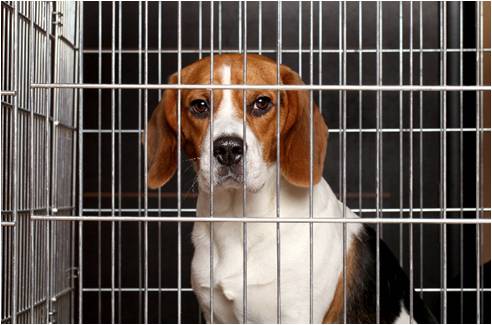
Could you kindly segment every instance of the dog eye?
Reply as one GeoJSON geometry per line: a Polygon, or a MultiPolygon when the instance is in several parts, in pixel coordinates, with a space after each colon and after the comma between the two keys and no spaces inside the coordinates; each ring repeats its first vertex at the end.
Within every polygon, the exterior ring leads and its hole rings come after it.
{"type": "Polygon", "coordinates": [[[272,106],[272,102],[270,98],[265,96],[260,96],[254,101],[252,109],[252,114],[256,116],[259,116],[267,112],[270,108],[272,106]]]}
{"type": "Polygon", "coordinates": [[[208,116],[209,109],[209,105],[207,101],[202,99],[192,100],[190,107],[190,110],[192,114],[200,118],[204,118],[208,116]]]}

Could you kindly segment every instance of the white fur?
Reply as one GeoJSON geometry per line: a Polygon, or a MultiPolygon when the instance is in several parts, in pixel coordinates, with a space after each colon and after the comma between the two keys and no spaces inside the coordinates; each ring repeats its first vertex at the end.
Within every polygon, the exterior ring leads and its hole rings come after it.
{"type": "MultiPolygon", "coordinates": [[[[238,114],[239,110],[234,107],[232,96],[232,90],[224,90],[221,101],[218,106],[217,112],[214,116],[213,123],[213,131],[212,142],[218,138],[224,136],[236,136],[243,138],[243,118],[238,114]]],[[[246,127],[246,141],[247,145],[246,156],[246,186],[249,191],[256,191],[261,188],[266,180],[267,174],[267,166],[262,157],[262,148],[260,143],[248,125],[246,127]]],[[[210,128],[209,128],[201,146],[200,166],[198,175],[200,190],[209,192],[210,172],[210,128]]],[[[220,83],[226,85],[231,84],[231,67],[227,65],[223,65],[220,71],[221,78],[220,83]]],[[[213,158],[212,167],[212,177],[215,190],[218,186],[217,169],[219,165],[215,158],[213,158]]],[[[242,185],[238,184],[231,184],[237,188],[242,189],[242,185]]]]}
{"type": "MultiPolygon", "coordinates": [[[[248,308],[247,321],[253,323],[276,323],[276,286],[277,282],[276,229],[275,224],[249,223],[247,227],[247,249],[248,253],[247,270],[247,304],[248,308]]],[[[214,261],[214,322],[235,323],[242,321],[243,286],[243,270],[242,257],[243,252],[242,223],[214,223],[213,257],[214,261]]],[[[280,224],[280,279],[281,322],[286,323],[309,323],[309,224],[280,224]]],[[[322,321],[334,294],[342,265],[342,224],[314,224],[313,249],[314,253],[313,266],[313,290],[314,306],[313,321],[318,323],[322,321]]],[[[192,263],[192,284],[206,318],[209,319],[210,255],[210,231],[208,223],[195,223],[192,238],[195,248],[195,253],[192,263]]],[[[280,218],[307,218],[309,209],[309,190],[295,187],[282,179],[280,189],[280,218]]],[[[275,168],[269,167],[269,179],[260,191],[247,194],[246,217],[275,217],[275,168]]],[[[344,208],[337,199],[327,182],[323,179],[314,188],[314,216],[318,218],[340,217],[344,208]]],[[[214,194],[214,216],[242,216],[242,193],[237,189],[219,191],[214,194]]],[[[199,192],[197,211],[198,216],[209,216],[209,193],[199,192]]],[[[348,246],[353,236],[361,227],[357,224],[348,224],[347,229],[348,246]]],[[[356,217],[349,209],[345,208],[346,217],[356,217]]]]}
{"type": "Polygon", "coordinates": [[[394,324],[410,324],[410,323],[414,324],[417,322],[412,318],[410,317],[409,313],[405,308],[403,302],[401,302],[401,310],[400,314],[394,322],[394,324]]]}

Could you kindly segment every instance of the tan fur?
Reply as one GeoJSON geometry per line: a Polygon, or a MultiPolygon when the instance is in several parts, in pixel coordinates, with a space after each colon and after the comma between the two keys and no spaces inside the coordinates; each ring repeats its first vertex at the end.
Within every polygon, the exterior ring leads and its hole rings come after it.
{"type": "MultiPolygon", "coordinates": [[[[158,188],[167,182],[175,173],[177,164],[176,155],[177,144],[176,137],[176,112],[172,108],[176,105],[176,100],[171,92],[166,91],[163,96],[161,101],[158,106],[154,111],[148,125],[147,135],[148,159],[148,186],[151,188],[158,188]]],[[[175,77],[174,75],[169,78],[169,83],[175,83],[175,77]]]]}
{"type": "MultiPolygon", "coordinates": [[[[341,273],[337,285],[336,290],[331,303],[328,310],[325,315],[323,319],[323,324],[334,323],[343,323],[343,314],[344,310],[343,301],[344,292],[343,283],[343,273],[341,273]]],[[[346,267],[347,297],[351,289],[351,279],[355,276],[356,268],[357,263],[356,262],[358,249],[357,248],[358,239],[357,241],[356,239],[347,254],[346,263],[346,267]]],[[[348,315],[347,318],[348,321],[348,315]]]]}
{"type": "MultiPolygon", "coordinates": [[[[282,175],[291,183],[298,186],[305,187],[309,186],[310,154],[310,119],[312,116],[313,122],[313,159],[312,163],[313,177],[313,184],[318,183],[322,176],[327,143],[328,129],[316,104],[312,102],[312,113],[310,113],[309,93],[305,90],[287,91],[287,102],[281,107],[286,107],[289,113],[285,129],[281,138],[281,163],[282,175]]],[[[303,84],[299,76],[288,67],[283,66],[281,70],[282,80],[284,84],[296,85],[303,84]]]]}

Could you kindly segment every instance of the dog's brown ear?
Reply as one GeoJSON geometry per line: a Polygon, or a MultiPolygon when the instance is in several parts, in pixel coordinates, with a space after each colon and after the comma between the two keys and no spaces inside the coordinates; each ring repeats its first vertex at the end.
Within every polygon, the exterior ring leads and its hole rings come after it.
{"type": "MultiPolygon", "coordinates": [[[[176,102],[177,99],[176,90],[166,89],[160,102],[154,111],[148,125],[147,133],[148,173],[148,186],[153,189],[161,187],[169,181],[176,172],[177,160],[177,142],[176,127],[177,123],[176,102]]],[[[176,73],[169,78],[168,83],[176,83],[176,73]]]]}
{"type": "MultiPolygon", "coordinates": [[[[305,187],[309,187],[310,153],[310,118],[313,117],[313,160],[312,164],[313,172],[313,184],[317,184],[320,180],[322,176],[327,144],[328,129],[317,106],[313,100],[312,111],[310,115],[309,92],[304,90],[288,90],[282,98],[285,103],[281,103],[282,109],[286,110],[287,114],[284,126],[282,132],[280,161],[282,174],[287,181],[296,186],[305,187]]],[[[299,75],[288,67],[282,65],[280,72],[282,83],[286,85],[300,85],[304,84],[299,75]]]]}

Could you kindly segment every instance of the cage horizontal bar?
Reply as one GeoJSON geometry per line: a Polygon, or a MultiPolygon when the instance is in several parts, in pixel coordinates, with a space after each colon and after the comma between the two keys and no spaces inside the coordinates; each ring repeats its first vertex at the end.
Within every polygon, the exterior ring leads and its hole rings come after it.
{"type": "MultiPolygon", "coordinates": [[[[374,133],[378,132],[383,133],[400,133],[398,132],[412,133],[425,132],[423,133],[442,132],[478,132],[476,131],[485,132],[491,132],[492,128],[448,128],[444,129],[436,128],[414,128],[411,130],[406,128],[401,130],[397,128],[386,128],[376,129],[372,128],[364,129],[352,128],[344,129],[329,129],[328,132],[331,133],[340,133],[344,132],[351,133],[374,133]]],[[[120,134],[133,134],[144,133],[144,130],[132,129],[117,130],[105,129],[86,129],[82,131],[82,133],[93,134],[103,133],[109,134],[113,133],[120,134]]]]}
{"type": "MultiPolygon", "coordinates": [[[[378,49],[321,49],[323,50],[315,49],[312,50],[308,49],[281,49],[282,53],[291,53],[295,54],[304,53],[311,53],[315,54],[320,53],[331,53],[335,54],[344,53],[377,53],[378,49]]],[[[411,49],[412,53],[417,54],[421,52],[424,53],[440,53],[444,52],[449,53],[472,52],[480,51],[487,52],[491,52],[490,48],[479,49],[473,48],[458,49],[452,48],[445,49],[430,48],[426,49],[411,49]]],[[[137,49],[124,49],[120,51],[116,49],[114,53],[139,54],[139,53],[143,54],[147,53],[152,54],[174,54],[178,53],[178,49],[150,49],[146,51],[137,49]]],[[[114,51],[110,49],[103,49],[101,50],[93,48],[87,48],[82,51],[86,54],[112,53],[114,51]]],[[[210,54],[210,49],[195,50],[193,49],[184,49],[180,51],[180,53],[193,54],[210,54]]],[[[379,52],[384,53],[410,53],[410,49],[380,49],[379,52]]],[[[238,53],[237,49],[223,49],[221,50],[214,50],[213,53],[217,55],[221,53],[238,53]]],[[[277,49],[262,49],[261,53],[277,53],[277,49]]],[[[261,51],[258,49],[253,49],[249,48],[245,52],[254,54],[261,51]]]]}
{"type": "MultiPolygon", "coordinates": [[[[16,209],[17,214],[18,213],[23,213],[30,212],[30,213],[42,211],[50,210],[53,212],[63,210],[71,210],[76,208],[73,206],[69,206],[53,207],[49,206],[51,207],[37,207],[30,209],[29,208],[23,209],[16,209]]],[[[13,213],[13,211],[9,209],[7,209],[1,211],[2,215],[8,215],[13,213]]]]}
{"type": "MultiPolygon", "coordinates": [[[[447,288],[446,291],[449,292],[476,292],[478,288],[447,288]]],[[[87,292],[110,292],[114,290],[106,287],[98,288],[86,288],[88,287],[82,289],[82,291],[87,292]]],[[[146,288],[150,292],[177,292],[178,290],[177,288],[146,288]]],[[[419,292],[440,292],[445,289],[439,288],[414,288],[414,291],[419,292]]],[[[143,289],[139,288],[114,288],[115,292],[139,292],[143,289]]],[[[186,292],[193,292],[193,288],[181,288],[180,290],[186,292]]],[[[479,291],[486,292],[491,292],[491,288],[480,288],[479,291]]]]}
{"type": "MultiPolygon", "coordinates": [[[[478,210],[481,212],[488,212],[492,211],[492,208],[451,208],[448,207],[444,208],[412,208],[411,210],[408,208],[382,208],[377,210],[368,208],[363,209],[359,209],[355,208],[350,211],[357,212],[378,212],[386,213],[393,212],[391,213],[402,212],[416,212],[414,213],[423,212],[475,212],[478,210]]],[[[97,209],[85,208],[81,211],[86,212],[140,212],[142,209],[135,209],[127,208],[119,209],[117,208],[113,210],[111,209],[97,209]]],[[[147,211],[150,212],[177,212],[177,209],[168,208],[166,209],[156,209],[148,208],[147,211]]],[[[184,212],[196,212],[196,209],[192,208],[182,208],[181,211],[184,212]]]]}
{"type": "Polygon", "coordinates": [[[312,90],[335,91],[491,91],[492,86],[468,86],[446,85],[426,85],[422,86],[414,85],[387,85],[383,86],[371,85],[281,85],[260,85],[238,84],[225,85],[217,84],[212,85],[208,84],[101,84],[92,84],[54,83],[32,83],[31,88],[43,88],[47,89],[56,88],[93,89],[143,89],[154,90],[165,89],[186,90],[190,89],[223,90],[231,89],[232,90],[312,90]]]}
{"type": "Polygon", "coordinates": [[[476,292],[478,291],[483,292],[492,292],[491,288],[479,288],[481,289],[473,288],[445,288],[447,289],[441,288],[414,288],[414,291],[421,292],[425,292],[429,293],[436,292],[476,292]]]}
{"type": "MultiPolygon", "coordinates": [[[[111,288],[83,288],[82,291],[87,292],[113,292],[111,291],[120,292],[141,292],[143,288],[116,288],[115,286],[114,290],[111,288]]],[[[177,292],[179,288],[147,288],[147,291],[152,292],[177,292]]],[[[194,290],[191,288],[180,288],[179,291],[191,292],[194,290]]]]}
{"type": "Polygon", "coordinates": [[[15,91],[1,91],[0,94],[0,96],[16,96],[17,94],[17,92],[15,91]]]}
{"type": "Polygon", "coordinates": [[[256,218],[216,217],[164,217],[142,216],[130,216],[126,217],[112,216],[105,217],[95,216],[42,216],[34,215],[30,217],[35,220],[70,221],[118,221],[155,222],[229,222],[264,223],[351,223],[374,224],[491,224],[492,219],[478,219],[474,218],[462,219],[434,218],[415,218],[411,219],[399,218],[256,218]]]}
{"type": "MultiPolygon", "coordinates": [[[[130,209],[132,208],[125,209],[121,209],[115,208],[114,210],[112,209],[97,209],[85,208],[84,207],[83,212],[98,212],[105,213],[112,212],[116,213],[121,212],[119,213],[132,212],[140,212],[143,210],[139,209],[130,209]]],[[[157,209],[147,208],[148,213],[149,212],[177,212],[177,209],[169,208],[165,208],[157,209]]],[[[195,213],[196,213],[196,209],[194,208],[181,208],[180,212],[195,213]]]]}

